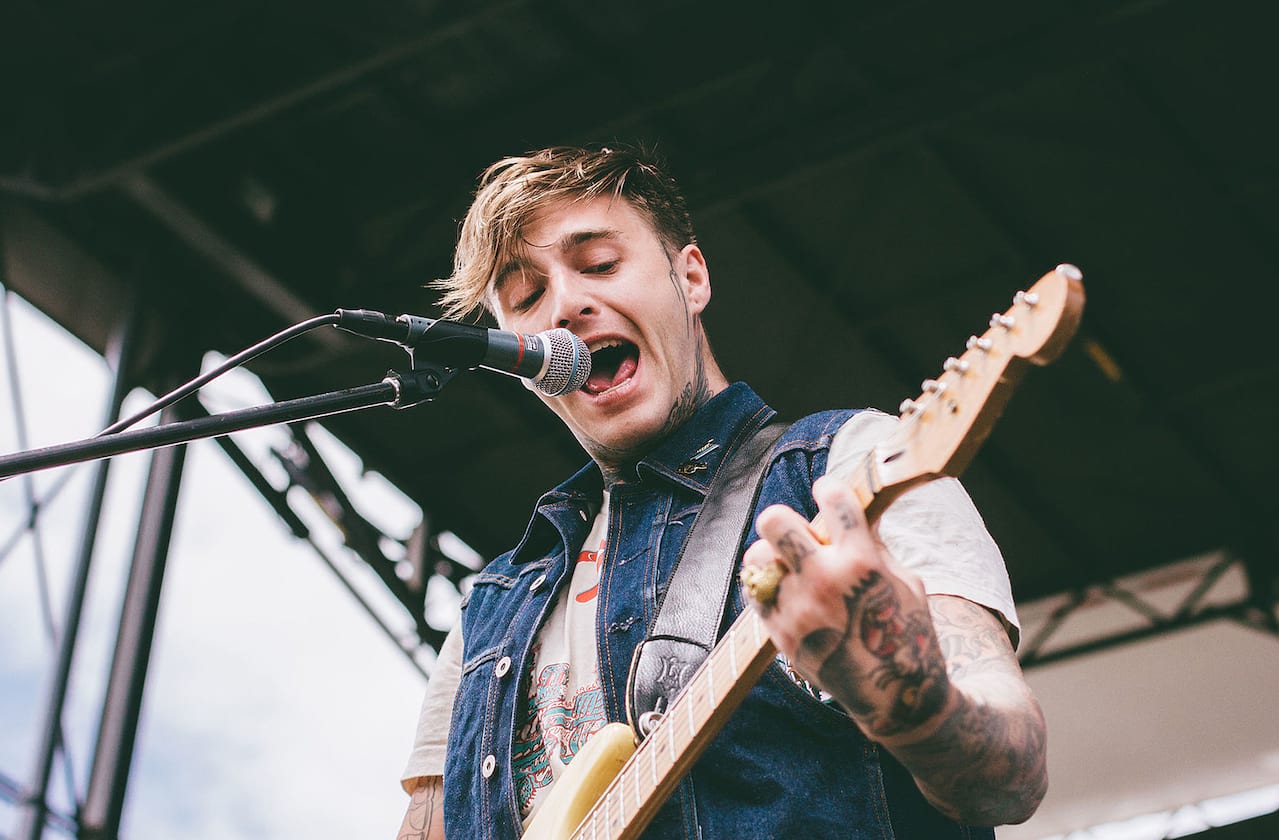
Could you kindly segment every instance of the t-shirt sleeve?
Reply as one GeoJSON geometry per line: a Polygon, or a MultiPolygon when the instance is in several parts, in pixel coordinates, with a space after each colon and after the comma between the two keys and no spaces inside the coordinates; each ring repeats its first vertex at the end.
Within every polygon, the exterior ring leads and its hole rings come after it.
{"type": "MultiPolygon", "coordinates": [[[[1014,648],[1018,645],[1020,631],[1007,570],[1001,553],[964,488],[955,477],[943,477],[911,487],[884,510],[876,524],[878,536],[895,561],[919,576],[928,594],[957,595],[991,609],[1003,619],[1014,648]]],[[[840,477],[849,477],[873,447],[893,431],[898,419],[877,411],[865,411],[853,416],[836,434],[829,456],[827,472],[840,477]]]]}
{"type": "Polygon", "coordinates": [[[412,781],[420,777],[443,776],[449,726],[452,716],[454,700],[460,677],[462,653],[461,621],[448,634],[441,647],[424,695],[412,751],[402,775],[401,784],[410,793],[412,781]]]}

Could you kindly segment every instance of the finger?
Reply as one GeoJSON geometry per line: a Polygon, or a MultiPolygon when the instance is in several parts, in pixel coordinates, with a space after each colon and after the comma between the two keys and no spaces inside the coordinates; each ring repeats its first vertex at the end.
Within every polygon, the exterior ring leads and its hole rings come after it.
{"type": "Polygon", "coordinates": [[[795,572],[802,572],[804,562],[816,552],[818,543],[811,531],[807,520],[797,512],[784,506],[775,505],[765,509],[757,519],[757,529],[761,537],[769,542],[778,556],[795,572]]]}
{"type": "Polygon", "coordinates": [[[777,557],[773,548],[767,540],[761,539],[752,544],[743,555],[743,563],[739,578],[744,592],[754,602],[761,616],[765,618],[769,617],[776,606],[782,583],[790,571],[783,560],[777,557]]]}
{"type": "Polygon", "coordinates": [[[785,561],[778,556],[771,543],[765,539],[759,539],[746,549],[743,555],[743,567],[763,568],[772,563],[779,562],[785,565],[785,561]]]}
{"type": "Polygon", "coordinates": [[[814,483],[813,495],[821,513],[832,543],[845,545],[853,541],[864,541],[869,539],[869,530],[864,511],[851,489],[844,482],[829,476],[823,476],[814,483]]]}

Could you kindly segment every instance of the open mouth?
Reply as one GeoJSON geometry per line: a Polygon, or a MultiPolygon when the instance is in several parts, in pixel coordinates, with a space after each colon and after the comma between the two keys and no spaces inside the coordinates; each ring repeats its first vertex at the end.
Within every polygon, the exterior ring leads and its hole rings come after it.
{"type": "Polygon", "coordinates": [[[619,385],[633,376],[637,368],[639,352],[636,345],[620,339],[607,339],[591,345],[591,374],[581,389],[587,393],[593,395],[601,394],[619,385]]]}

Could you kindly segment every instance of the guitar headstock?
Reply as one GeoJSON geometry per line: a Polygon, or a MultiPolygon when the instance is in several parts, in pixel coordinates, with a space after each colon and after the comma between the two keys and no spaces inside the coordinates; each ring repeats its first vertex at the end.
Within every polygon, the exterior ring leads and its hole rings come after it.
{"type": "Polygon", "coordinates": [[[1044,276],[1029,289],[1015,294],[1013,305],[1006,312],[993,315],[985,333],[969,337],[964,354],[946,359],[938,378],[925,380],[920,395],[900,404],[901,421],[890,438],[878,446],[873,456],[879,487],[886,488],[941,474],[958,475],[971,460],[999,416],[1015,384],[1029,363],[1044,365],[1058,357],[1073,336],[1081,320],[1084,302],[1081,271],[1073,265],[1063,264],[1044,276]]]}

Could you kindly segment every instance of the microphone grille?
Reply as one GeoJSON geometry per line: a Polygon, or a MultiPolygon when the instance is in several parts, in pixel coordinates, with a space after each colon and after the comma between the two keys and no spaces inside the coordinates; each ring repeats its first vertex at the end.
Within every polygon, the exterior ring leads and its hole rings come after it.
{"type": "Polygon", "coordinates": [[[533,383],[539,391],[551,396],[560,396],[580,389],[590,375],[591,359],[588,349],[582,339],[564,328],[557,328],[540,334],[548,344],[548,362],[546,372],[533,383]]]}

